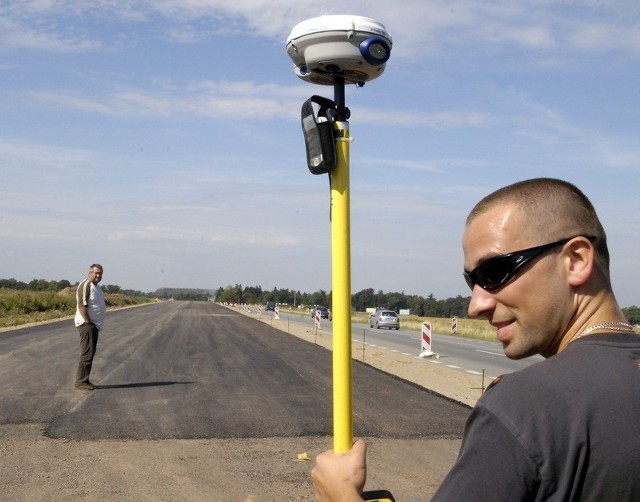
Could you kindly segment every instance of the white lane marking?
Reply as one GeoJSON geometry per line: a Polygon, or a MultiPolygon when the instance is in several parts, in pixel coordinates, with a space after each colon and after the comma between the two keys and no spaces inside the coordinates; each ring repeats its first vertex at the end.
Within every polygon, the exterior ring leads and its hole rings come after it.
{"type": "MultiPolygon", "coordinates": [[[[390,349],[384,346],[375,345],[368,342],[364,342],[364,345],[372,347],[380,348],[384,350],[389,350],[392,352],[397,353],[404,356],[415,358],[415,354],[400,352],[396,350],[390,349]]],[[[450,365],[444,365],[447,367],[452,369],[461,370],[469,374],[476,376],[481,376],[482,372],[477,371],[473,370],[466,370],[460,366],[450,365]]],[[[435,359],[426,359],[426,363],[427,362],[434,364],[444,364],[440,361],[435,359]]],[[[485,374],[485,380],[492,381],[496,378],[485,374]]],[[[499,354],[492,352],[477,350],[479,352],[485,352],[492,355],[504,355],[503,353],[499,354]]]]}
{"type": "Polygon", "coordinates": [[[204,314],[199,314],[203,316],[224,317],[236,317],[243,316],[243,314],[224,314],[206,313],[202,313],[204,314]]]}
{"type": "Polygon", "coordinates": [[[476,349],[476,353],[477,352],[485,353],[490,355],[506,357],[506,356],[503,352],[501,353],[497,353],[490,351],[476,349]]]}

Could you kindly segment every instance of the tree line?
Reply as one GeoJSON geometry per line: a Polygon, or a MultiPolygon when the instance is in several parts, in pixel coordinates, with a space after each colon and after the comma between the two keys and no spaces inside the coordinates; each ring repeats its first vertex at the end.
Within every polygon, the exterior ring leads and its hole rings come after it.
{"type": "MultiPolygon", "coordinates": [[[[131,296],[188,301],[207,301],[214,299],[219,302],[228,303],[264,304],[268,301],[274,301],[279,304],[308,307],[315,305],[331,306],[331,293],[323,290],[311,293],[284,288],[274,288],[270,290],[263,290],[261,286],[244,286],[237,284],[233,286],[220,287],[216,290],[181,288],[161,288],[153,292],[144,292],[128,289],[123,289],[116,285],[107,285],[101,286],[106,294],[121,294],[131,296]]],[[[441,300],[436,299],[433,294],[423,297],[419,295],[408,295],[403,292],[385,292],[381,290],[375,291],[372,287],[352,294],[352,310],[363,312],[368,308],[386,308],[398,311],[408,309],[412,315],[423,317],[454,317],[465,318],[471,297],[458,296],[441,300]]],[[[0,289],[23,290],[49,292],[57,292],[77,286],[78,282],[72,283],[67,280],[56,280],[34,279],[27,283],[13,279],[0,279],[0,289]]],[[[640,325],[640,307],[632,306],[621,309],[630,323],[640,325]]]]}
{"type": "MultiPolygon", "coordinates": [[[[372,287],[352,294],[352,310],[363,312],[368,308],[385,308],[397,311],[404,310],[409,310],[412,315],[420,316],[447,317],[466,317],[470,298],[459,296],[438,301],[431,293],[427,298],[417,295],[408,295],[402,292],[385,292],[381,290],[375,291],[372,287]]],[[[244,287],[239,284],[233,286],[221,287],[215,293],[216,301],[224,303],[257,304],[264,304],[268,301],[274,301],[279,304],[308,307],[315,305],[331,306],[331,293],[323,290],[311,293],[295,290],[275,288],[269,291],[259,286],[250,286],[244,287]]]]}
{"type": "MultiPolygon", "coordinates": [[[[426,298],[419,295],[408,295],[403,292],[385,292],[368,287],[352,295],[352,309],[363,313],[368,308],[388,308],[397,312],[408,309],[411,315],[423,317],[451,317],[468,318],[468,308],[471,298],[459,295],[454,298],[436,299],[433,294],[429,294],[426,298]]],[[[301,292],[297,290],[274,288],[270,291],[264,290],[259,286],[243,287],[240,283],[236,285],[218,288],[215,293],[216,301],[224,303],[257,304],[264,304],[268,301],[274,301],[279,304],[308,307],[315,305],[331,306],[331,293],[323,290],[312,293],[301,292]]],[[[633,324],[640,324],[640,308],[636,306],[621,308],[628,321],[633,324]]]]}
{"type": "MultiPolygon", "coordinates": [[[[56,280],[34,279],[27,283],[12,278],[10,279],[0,279],[0,289],[5,289],[29,291],[44,292],[59,292],[69,288],[76,288],[80,282],[71,283],[69,280],[56,280]]],[[[119,286],[115,285],[100,285],[103,292],[107,294],[121,294],[129,296],[138,296],[155,298],[157,296],[153,293],[146,293],[139,291],[127,289],[123,289],[119,286]]]]}
{"type": "MultiPolygon", "coordinates": [[[[129,289],[122,289],[119,285],[108,284],[100,286],[105,294],[119,294],[127,296],[163,299],[167,300],[170,299],[182,301],[208,301],[213,295],[213,290],[181,288],[160,288],[153,292],[145,292],[129,289]]],[[[67,280],[56,280],[34,279],[28,283],[11,278],[12,279],[0,279],[0,289],[42,292],[59,292],[69,288],[75,289],[78,286],[79,282],[72,283],[67,280]]]]}

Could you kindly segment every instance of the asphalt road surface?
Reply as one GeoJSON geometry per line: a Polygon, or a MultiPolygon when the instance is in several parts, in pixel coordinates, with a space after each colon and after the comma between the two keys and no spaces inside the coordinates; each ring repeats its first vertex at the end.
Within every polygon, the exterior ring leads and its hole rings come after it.
{"type": "MultiPolygon", "coordinates": [[[[101,387],[91,392],[74,390],[73,384],[79,349],[78,334],[70,320],[0,333],[0,424],[43,424],[45,434],[53,438],[96,439],[268,438],[273,437],[330,436],[332,429],[331,402],[331,353],[323,348],[282,332],[265,324],[212,303],[198,302],[165,302],[109,313],[100,337],[91,379],[101,387]]],[[[353,386],[354,436],[389,438],[460,438],[470,408],[355,361],[353,367],[353,386]]]]}

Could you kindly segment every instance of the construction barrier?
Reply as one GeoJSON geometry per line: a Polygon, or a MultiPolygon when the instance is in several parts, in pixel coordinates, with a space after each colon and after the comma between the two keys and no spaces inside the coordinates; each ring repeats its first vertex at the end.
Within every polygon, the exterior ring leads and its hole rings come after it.
{"type": "Polygon", "coordinates": [[[425,357],[431,357],[435,355],[439,359],[439,354],[434,353],[432,350],[431,324],[431,323],[427,321],[422,323],[421,349],[421,351],[418,357],[422,358],[425,357]]]}

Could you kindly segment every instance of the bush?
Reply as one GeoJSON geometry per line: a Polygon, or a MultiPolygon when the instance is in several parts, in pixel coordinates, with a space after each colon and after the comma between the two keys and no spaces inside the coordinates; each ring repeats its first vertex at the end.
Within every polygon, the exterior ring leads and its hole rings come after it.
{"type": "Polygon", "coordinates": [[[0,293],[0,327],[15,326],[31,322],[35,322],[69,316],[75,312],[75,297],[48,291],[42,292],[1,288],[0,293]]]}
{"type": "MultiPolygon", "coordinates": [[[[0,288],[0,327],[10,327],[24,324],[74,316],[76,307],[75,293],[68,288],[56,293],[52,291],[35,291],[0,288]]],[[[108,308],[117,308],[151,302],[149,298],[120,294],[105,294],[105,302],[108,308]]]]}

